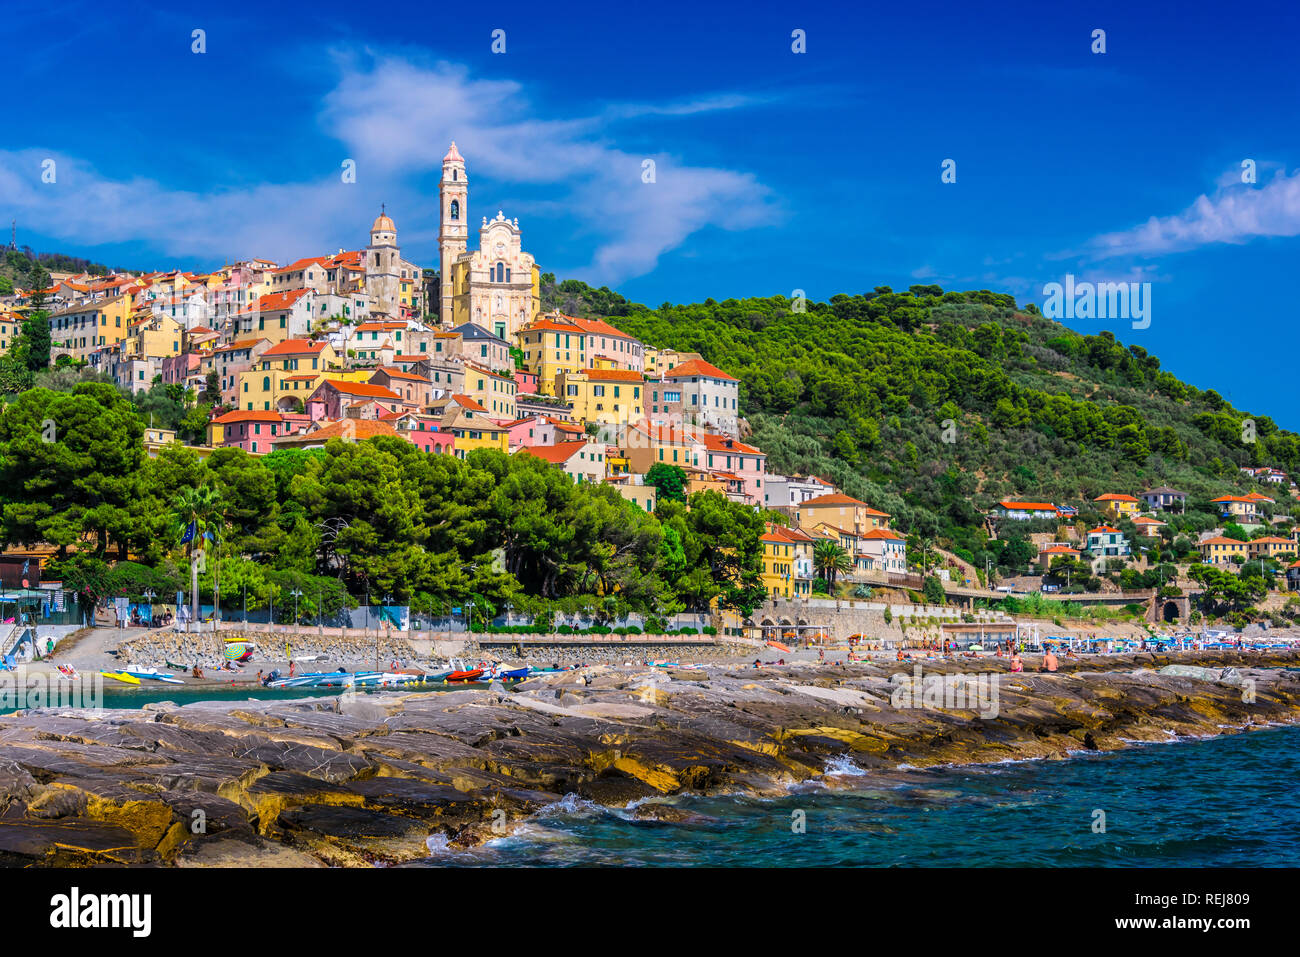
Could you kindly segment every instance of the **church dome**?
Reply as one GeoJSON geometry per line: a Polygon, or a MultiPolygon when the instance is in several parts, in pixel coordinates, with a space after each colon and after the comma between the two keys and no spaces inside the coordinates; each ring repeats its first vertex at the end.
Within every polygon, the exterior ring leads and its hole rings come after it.
{"type": "Polygon", "coordinates": [[[371,229],[371,233],[379,231],[395,232],[396,228],[393,220],[384,213],[380,213],[382,214],[374,220],[371,229]]]}
{"type": "Polygon", "coordinates": [[[443,160],[444,163],[451,161],[464,162],[463,158],[459,152],[454,141],[452,142],[449,149],[443,160]]]}

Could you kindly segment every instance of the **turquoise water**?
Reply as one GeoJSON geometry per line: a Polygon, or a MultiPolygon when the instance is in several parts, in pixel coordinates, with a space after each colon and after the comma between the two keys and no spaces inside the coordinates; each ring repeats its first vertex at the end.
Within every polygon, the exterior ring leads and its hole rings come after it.
{"type": "Polygon", "coordinates": [[[685,824],[636,821],[629,811],[604,809],[571,797],[541,812],[516,834],[470,851],[447,851],[435,841],[429,865],[816,866],[923,867],[1076,866],[1091,867],[1168,866],[1267,867],[1300,865],[1300,727],[1285,727],[1196,741],[1136,746],[1125,751],[1061,760],[895,773],[878,780],[872,773],[837,775],[854,790],[810,787],[773,801],[724,797],[680,801],[676,806],[699,816],[685,824]],[[1093,832],[1096,810],[1105,812],[1105,832],[1093,832]],[[794,832],[801,811],[805,832],[794,832]]]}

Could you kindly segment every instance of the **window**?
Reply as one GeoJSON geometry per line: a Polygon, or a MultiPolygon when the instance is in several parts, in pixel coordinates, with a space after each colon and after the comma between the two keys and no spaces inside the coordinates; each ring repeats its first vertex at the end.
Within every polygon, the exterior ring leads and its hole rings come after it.
{"type": "MultiPolygon", "coordinates": [[[[460,205],[458,200],[453,199],[450,206],[450,218],[454,221],[459,220],[460,216],[460,205]]],[[[455,179],[455,171],[453,171],[455,179]]]]}

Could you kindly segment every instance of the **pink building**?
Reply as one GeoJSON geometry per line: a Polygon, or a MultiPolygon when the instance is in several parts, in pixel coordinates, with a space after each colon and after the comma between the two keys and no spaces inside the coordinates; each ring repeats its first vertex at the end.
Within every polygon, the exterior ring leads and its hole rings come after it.
{"type": "Polygon", "coordinates": [[[371,384],[386,388],[402,397],[408,403],[412,403],[419,408],[424,408],[433,402],[433,387],[431,381],[425,376],[393,366],[381,366],[369,380],[371,384]]]}
{"type": "Polygon", "coordinates": [[[745,499],[749,504],[762,505],[764,501],[764,488],[766,455],[757,448],[727,436],[700,431],[697,435],[697,440],[703,447],[703,457],[699,464],[707,470],[716,473],[728,473],[740,481],[745,499]]]}
{"type": "Polygon", "coordinates": [[[269,411],[234,410],[211,420],[208,427],[208,444],[213,447],[240,448],[251,454],[265,454],[272,451],[272,441],[302,431],[309,423],[308,416],[299,414],[285,414],[269,411]]]}
{"type": "Polygon", "coordinates": [[[203,359],[202,369],[205,376],[210,369],[217,372],[222,404],[233,407],[238,405],[238,378],[241,373],[252,369],[272,344],[267,338],[253,337],[238,340],[226,346],[219,346],[203,359]]]}
{"type": "Polygon", "coordinates": [[[398,434],[425,452],[440,454],[453,454],[455,438],[452,433],[440,431],[440,417],[413,413],[402,413],[388,416],[383,419],[393,425],[398,434]]]}
{"type": "Polygon", "coordinates": [[[538,387],[538,374],[517,368],[514,373],[514,378],[517,388],[517,394],[536,394],[538,387]]]}
{"type": "Polygon", "coordinates": [[[164,384],[179,384],[184,385],[191,377],[199,374],[200,362],[200,356],[195,353],[186,353],[176,356],[164,357],[162,361],[162,380],[164,384]]]}
{"type": "Polygon", "coordinates": [[[582,425],[542,415],[535,415],[508,422],[505,426],[508,431],[508,446],[511,451],[521,447],[546,446],[585,439],[585,430],[582,425]]]}
{"type": "Polygon", "coordinates": [[[347,416],[347,411],[352,405],[372,402],[391,413],[416,410],[416,403],[408,402],[391,389],[369,383],[357,383],[327,378],[307,399],[306,410],[311,420],[340,420],[347,416]]]}

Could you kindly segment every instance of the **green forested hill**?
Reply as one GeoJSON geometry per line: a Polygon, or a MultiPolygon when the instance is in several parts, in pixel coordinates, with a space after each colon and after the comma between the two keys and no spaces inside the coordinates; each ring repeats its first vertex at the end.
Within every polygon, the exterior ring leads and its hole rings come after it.
{"type": "Polygon", "coordinates": [[[1218,393],[1182,383],[1139,346],[1126,347],[1109,333],[1082,336],[1003,295],[985,291],[946,294],[936,286],[915,286],[903,294],[881,286],[869,295],[835,295],[829,303],[809,302],[801,314],[782,296],[648,308],[570,280],[550,288],[553,303],[589,314],[605,315],[652,346],[695,351],[741,380],[742,410],[773,471],[819,471],[897,517],[899,528],[961,540],[980,523],[980,512],[1000,498],[1011,496],[1085,506],[1102,491],[1132,492],[1168,483],[1189,493],[1196,504],[1234,489],[1259,488],[1237,471],[1240,464],[1273,465],[1300,474],[1300,436],[1280,429],[1270,418],[1232,409],[1218,393]]]}

